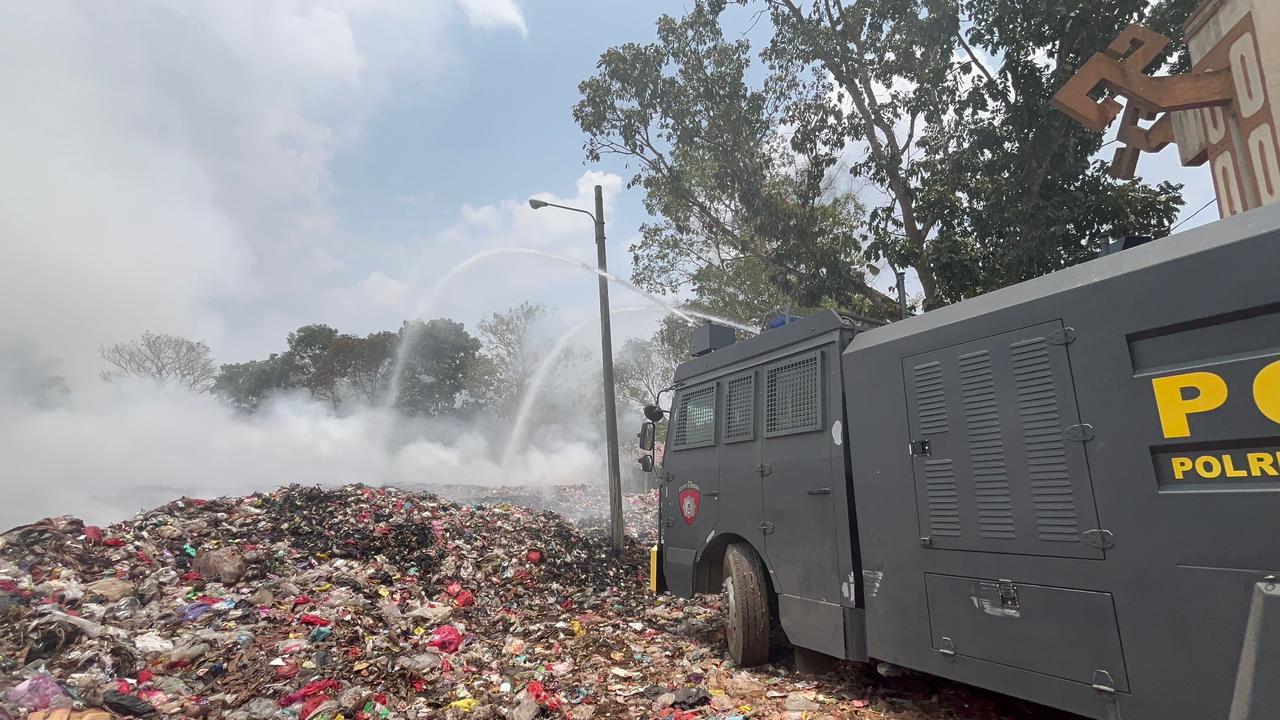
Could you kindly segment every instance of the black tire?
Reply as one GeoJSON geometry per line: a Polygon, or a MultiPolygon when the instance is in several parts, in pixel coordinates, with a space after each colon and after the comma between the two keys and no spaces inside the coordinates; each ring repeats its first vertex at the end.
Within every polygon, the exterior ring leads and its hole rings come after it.
{"type": "Polygon", "coordinates": [[[770,645],[770,591],[763,564],[754,550],[744,543],[736,543],[727,547],[723,563],[724,589],[725,636],[731,658],[739,667],[749,667],[762,664],[768,660],[770,645]]]}

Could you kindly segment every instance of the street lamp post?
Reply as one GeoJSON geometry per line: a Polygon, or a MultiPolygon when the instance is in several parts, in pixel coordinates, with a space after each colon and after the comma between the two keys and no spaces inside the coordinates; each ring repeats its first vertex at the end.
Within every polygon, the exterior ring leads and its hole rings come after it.
{"type": "Polygon", "coordinates": [[[586,214],[594,220],[597,253],[599,301],[601,329],[601,342],[605,420],[606,424],[612,545],[616,556],[621,557],[623,550],[623,525],[617,418],[608,288],[603,204],[602,187],[598,185],[594,186],[595,214],[588,211],[535,199],[529,199],[529,206],[535,210],[548,206],[586,214]]]}

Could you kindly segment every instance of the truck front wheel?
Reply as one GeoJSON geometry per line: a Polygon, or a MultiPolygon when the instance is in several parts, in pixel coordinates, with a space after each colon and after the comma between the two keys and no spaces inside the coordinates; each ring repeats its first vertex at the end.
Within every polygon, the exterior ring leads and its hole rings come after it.
{"type": "Polygon", "coordinates": [[[740,667],[749,667],[764,663],[768,660],[770,631],[769,588],[763,565],[759,557],[751,547],[743,543],[734,543],[726,549],[723,568],[724,586],[725,635],[731,658],[740,667]]]}

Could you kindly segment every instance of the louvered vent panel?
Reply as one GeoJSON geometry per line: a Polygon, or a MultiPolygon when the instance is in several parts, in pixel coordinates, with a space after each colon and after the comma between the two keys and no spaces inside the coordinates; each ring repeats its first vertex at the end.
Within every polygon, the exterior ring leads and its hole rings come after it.
{"type": "Polygon", "coordinates": [[[949,428],[945,394],[942,376],[942,365],[938,361],[915,366],[913,370],[914,376],[917,409],[920,432],[923,436],[935,435],[948,432],[949,428]]]}
{"type": "Polygon", "coordinates": [[[821,414],[818,369],[819,365],[818,354],[813,354],[793,359],[769,368],[766,373],[765,435],[769,436],[816,430],[821,428],[821,414]]]}
{"type": "Polygon", "coordinates": [[[754,433],[754,373],[730,379],[726,384],[724,442],[733,442],[753,439],[754,433]]]}
{"type": "Polygon", "coordinates": [[[973,479],[973,490],[978,516],[980,537],[994,539],[1015,539],[1014,518],[995,385],[989,351],[983,350],[959,356],[958,361],[960,369],[963,410],[973,479]]]}
{"type": "Polygon", "coordinates": [[[676,448],[711,444],[714,440],[715,385],[710,385],[682,395],[672,434],[672,445],[676,448]]]}
{"type": "Polygon", "coordinates": [[[957,538],[961,536],[960,510],[958,500],[956,479],[953,462],[949,459],[925,461],[925,473],[929,523],[931,537],[953,537],[957,538]]]}
{"type": "Polygon", "coordinates": [[[1062,426],[1048,346],[1044,337],[1014,343],[1010,346],[1014,372],[1019,416],[1026,452],[1039,540],[1058,542],[1080,542],[1079,523],[1062,431],[1062,426]]]}

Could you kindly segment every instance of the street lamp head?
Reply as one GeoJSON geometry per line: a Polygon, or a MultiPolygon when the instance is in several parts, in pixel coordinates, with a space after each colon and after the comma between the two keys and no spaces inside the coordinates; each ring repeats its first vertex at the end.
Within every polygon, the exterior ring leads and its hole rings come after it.
{"type": "Polygon", "coordinates": [[[548,202],[536,199],[531,199],[527,202],[531,208],[536,210],[547,206],[548,202]]]}

